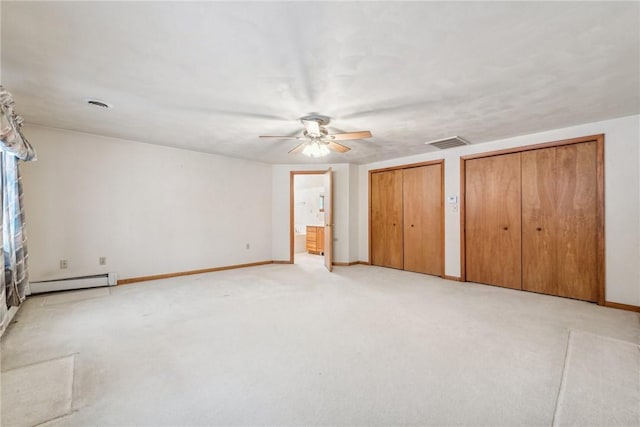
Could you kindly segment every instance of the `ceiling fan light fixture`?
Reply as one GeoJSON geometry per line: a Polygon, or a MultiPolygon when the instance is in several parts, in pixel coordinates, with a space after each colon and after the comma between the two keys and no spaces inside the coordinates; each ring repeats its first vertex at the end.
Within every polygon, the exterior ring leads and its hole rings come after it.
{"type": "Polygon", "coordinates": [[[333,133],[329,133],[325,126],[329,124],[330,120],[329,116],[324,116],[313,114],[300,119],[304,127],[301,136],[294,136],[260,135],[259,138],[288,139],[303,141],[289,151],[289,154],[297,154],[301,153],[309,157],[315,158],[327,156],[333,151],[339,153],[347,153],[351,148],[336,141],[358,140],[370,138],[372,137],[371,131],[364,131],[333,133]]]}
{"type": "Polygon", "coordinates": [[[310,141],[305,147],[301,154],[314,158],[323,157],[330,153],[329,147],[328,149],[327,144],[321,143],[318,141],[310,141]]]}

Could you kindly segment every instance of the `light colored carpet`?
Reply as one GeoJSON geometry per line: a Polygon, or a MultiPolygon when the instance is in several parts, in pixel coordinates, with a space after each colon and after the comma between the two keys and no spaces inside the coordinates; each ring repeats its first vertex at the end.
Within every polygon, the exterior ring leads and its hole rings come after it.
{"type": "Polygon", "coordinates": [[[2,373],[2,426],[33,426],[71,413],[74,358],[74,356],[69,356],[9,370],[2,373]]]}
{"type": "Polygon", "coordinates": [[[561,387],[554,425],[591,426],[640,426],[640,347],[636,344],[579,331],[571,331],[570,335],[563,381],[561,387]]]}
{"type": "MultiPolygon", "coordinates": [[[[315,260],[294,265],[271,265],[115,287],[109,297],[78,300],[54,305],[41,305],[41,296],[29,299],[4,337],[2,357],[4,370],[76,352],[73,414],[56,420],[50,425],[347,425],[552,425],[563,376],[569,331],[574,329],[638,345],[640,329],[638,314],[577,301],[481,285],[453,282],[425,275],[368,266],[338,267],[330,274],[315,260]]],[[[600,405],[615,407],[620,402],[633,402],[627,387],[601,395],[600,405]]],[[[598,393],[598,384],[589,381],[575,396],[598,393]]],[[[565,382],[564,401],[569,402],[574,381],[570,373],[565,382]]],[[[572,421],[564,411],[558,419],[572,421]]]]}
{"type": "Polygon", "coordinates": [[[97,288],[82,290],[81,292],[75,291],[68,291],[52,293],[43,295],[41,299],[43,305],[51,305],[67,303],[93,298],[105,297],[110,295],[109,288],[107,287],[100,287],[102,288],[97,288]]]}

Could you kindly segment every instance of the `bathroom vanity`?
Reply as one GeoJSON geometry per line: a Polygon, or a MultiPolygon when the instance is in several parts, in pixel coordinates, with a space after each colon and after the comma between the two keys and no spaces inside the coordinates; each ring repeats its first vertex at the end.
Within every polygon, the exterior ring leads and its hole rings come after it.
{"type": "Polygon", "coordinates": [[[315,254],[324,254],[324,226],[306,226],[306,249],[308,253],[315,254]]]}

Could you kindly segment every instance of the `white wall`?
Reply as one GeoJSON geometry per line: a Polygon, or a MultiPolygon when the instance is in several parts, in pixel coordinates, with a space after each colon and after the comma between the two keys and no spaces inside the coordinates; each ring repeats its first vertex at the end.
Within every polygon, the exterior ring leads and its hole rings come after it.
{"type": "Polygon", "coordinates": [[[357,194],[350,194],[351,184],[350,172],[353,168],[347,164],[306,164],[302,165],[273,165],[272,170],[272,214],[273,260],[289,261],[290,229],[290,171],[326,170],[331,166],[334,172],[333,177],[334,201],[334,262],[348,262],[358,260],[350,258],[350,245],[351,233],[357,233],[357,226],[350,223],[350,207],[353,203],[353,198],[357,198],[357,194]]]}
{"type": "MultiPolygon", "coordinates": [[[[368,260],[368,171],[372,169],[445,158],[445,196],[460,195],[460,156],[500,149],[604,133],[605,137],[605,192],[606,300],[625,304],[640,305],[640,148],[640,116],[632,116],[548,131],[486,143],[363,165],[359,169],[359,253],[362,260],[368,260]]],[[[445,275],[460,276],[460,222],[459,212],[454,212],[450,205],[445,206],[445,275]]]]}
{"type": "Polygon", "coordinates": [[[30,277],[32,281],[109,271],[118,273],[119,279],[271,260],[271,166],[266,164],[94,135],[26,125],[24,132],[37,150],[38,161],[22,165],[28,239],[30,277]],[[107,266],[98,266],[99,256],[107,256],[107,266]],[[60,259],[68,259],[68,269],[60,270],[60,259]]]}
{"type": "Polygon", "coordinates": [[[365,260],[367,258],[360,258],[359,247],[359,225],[360,213],[359,209],[360,205],[359,194],[359,165],[349,165],[349,262],[365,260]]]}

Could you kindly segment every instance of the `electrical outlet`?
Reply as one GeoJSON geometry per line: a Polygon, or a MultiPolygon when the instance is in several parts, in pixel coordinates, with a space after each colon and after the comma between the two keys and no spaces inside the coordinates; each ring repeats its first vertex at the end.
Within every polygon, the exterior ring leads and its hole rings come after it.
{"type": "Polygon", "coordinates": [[[107,262],[106,257],[102,256],[104,257],[99,257],[99,265],[106,265],[107,262]]]}
{"type": "Polygon", "coordinates": [[[68,261],[63,259],[64,260],[60,260],[60,269],[66,269],[68,266],[68,261]]]}
{"type": "Polygon", "coordinates": [[[248,243],[246,243],[246,249],[249,250],[250,248],[250,244],[248,243]]]}

